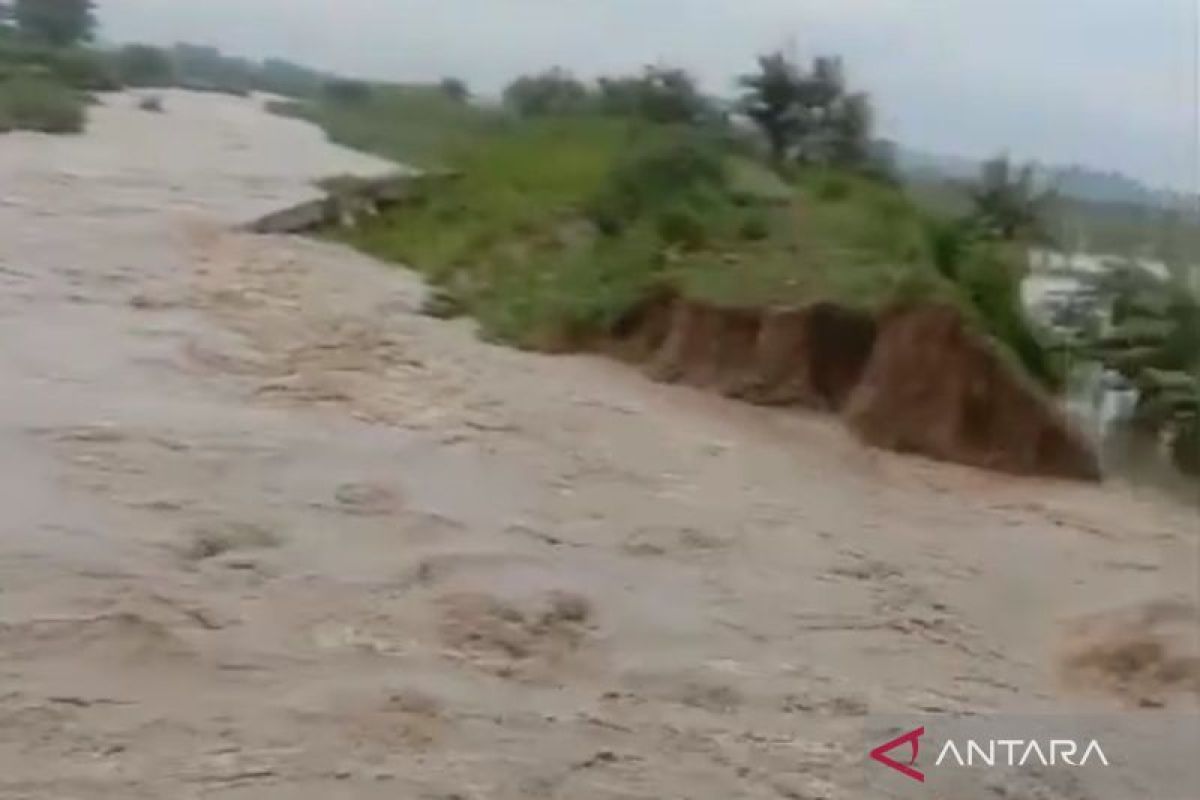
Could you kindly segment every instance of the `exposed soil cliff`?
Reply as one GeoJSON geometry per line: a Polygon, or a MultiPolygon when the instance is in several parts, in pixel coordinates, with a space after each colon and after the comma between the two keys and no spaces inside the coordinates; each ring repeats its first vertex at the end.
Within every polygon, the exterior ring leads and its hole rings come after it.
{"type": "Polygon", "coordinates": [[[867,313],[826,302],[795,309],[728,307],[663,295],[652,297],[616,331],[626,356],[645,361],[648,374],[656,380],[701,386],[760,405],[793,405],[844,412],[847,422],[864,440],[874,445],[1007,472],[1050,475],[1090,480],[1100,475],[1097,458],[1086,440],[1074,431],[1048,397],[1009,364],[985,338],[969,329],[958,311],[948,306],[926,305],[888,311],[877,320],[867,313]]]}
{"type": "Polygon", "coordinates": [[[946,306],[919,306],[893,310],[883,316],[877,342],[866,370],[846,409],[847,422],[864,440],[874,445],[1007,472],[1050,475],[1090,480],[1100,478],[1099,462],[1088,442],[1072,428],[1051,401],[1002,358],[991,343],[968,328],[958,311],[946,306]]]}

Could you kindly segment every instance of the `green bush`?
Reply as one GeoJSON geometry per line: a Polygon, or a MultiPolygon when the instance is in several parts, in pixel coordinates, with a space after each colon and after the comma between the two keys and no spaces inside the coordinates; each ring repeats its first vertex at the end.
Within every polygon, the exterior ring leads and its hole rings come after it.
{"type": "Polygon", "coordinates": [[[709,241],[709,237],[704,212],[697,206],[684,201],[680,201],[659,211],[655,218],[656,232],[665,244],[680,246],[689,250],[697,250],[709,241]]]}
{"type": "Polygon", "coordinates": [[[489,338],[524,348],[547,350],[572,349],[612,330],[619,320],[658,284],[663,269],[658,237],[643,229],[620,238],[599,240],[594,246],[563,251],[551,249],[523,256],[520,260],[499,261],[492,282],[472,299],[471,307],[489,338]]]}
{"type": "Polygon", "coordinates": [[[1025,272],[1023,249],[989,242],[976,242],[970,245],[960,264],[956,278],[957,282],[988,333],[1013,353],[1029,374],[1045,386],[1054,389],[1061,388],[1064,378],[1062,366],[1053,359],[1024,312],[1021,297],[1021,285],[1025,272]]]}
{"type": "Polygon", "coordinates": [[[603,232],[613,235],[647,215],[657,214],[663,227],[682,233],[684,228],[703,227],[701,207],[706,204],[732,203],[724,161],[720,152],[704,143],[688,138],[671,137],[666,141],[654,141],[633,151],[614,165],[602,188],[588,204],[588,214],[603,232]]]}
{"type": "Polygon", "coordinates": [[[765,214],[759,210],[753,210],[742,217],[738,227],[738,235],[742,240],[750,242],[760,242],[766,240],[771,234],[770,222],[765,214]]]}
{"type": "Polygon", "coordinates": [[[519,77],[506,88],[503,95],[504,105],[523,116],[540,116],[577,113],[587,108],[591,101],[589,88],[570,73],[558,67],[538,74],[519,77]]]}
{"type": "Polygon", "coordinates": [[[0,81],[0,132],[27,130],[49,133],[77,133],[84,129],[86,110],[86,97],[81,93],[61,84],[45,78],[22,76],[0,81]]]}

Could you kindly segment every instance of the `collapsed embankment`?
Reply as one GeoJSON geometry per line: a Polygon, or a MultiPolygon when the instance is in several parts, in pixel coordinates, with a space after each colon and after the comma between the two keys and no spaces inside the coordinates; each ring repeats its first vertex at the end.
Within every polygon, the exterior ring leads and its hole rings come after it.
{"type": "Polygon", "coordinates": [[[754,404],[804,407],[839,413],[857,435],[872,445],[1005,472],[1094,480],[1100,477],[1099,461],[1088,442],[1074,430],[1052,402],[951,307],[932,303],[895,307],[877,316],[827,302],[791,309],[724,307],[661,293],[638,308],[616,331],[621,354],[643,363],[653,379],[704,387],[754,404]]]}

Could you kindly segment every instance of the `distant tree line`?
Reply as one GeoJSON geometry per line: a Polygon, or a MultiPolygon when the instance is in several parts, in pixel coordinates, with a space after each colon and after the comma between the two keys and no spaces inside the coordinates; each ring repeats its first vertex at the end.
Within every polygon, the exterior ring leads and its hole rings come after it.
{"type": "Polygon", "coordinates": [[[779,52],[759,58],[757,71],[739,78],[740,97],[732,104],[705,95],[687,71],[665,66],[649,66],[637,75],[600,78],[588,83],[559,67],[517,78],[504,90],[504,105],[524,116],[589,113],[637,117],[664,124],[733,126],[739,118],[748,121],[761,138],[775,165],[825,165],[890,173],[889,149],[874,138],[874,117],[868,95],[848,89],[841,60],[832,57],[817,58],[805,69],[779,52]]]}

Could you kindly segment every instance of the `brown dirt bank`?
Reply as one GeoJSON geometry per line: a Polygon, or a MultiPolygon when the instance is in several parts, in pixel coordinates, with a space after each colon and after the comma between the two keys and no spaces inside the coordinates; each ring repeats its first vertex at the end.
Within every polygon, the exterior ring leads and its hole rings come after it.
{"type": "Polygon", "coordinates": [[[990,342],[971,330],[954,308],[934,305],[892,309],[880,322],[880,335],[862,380],[848,404],[845,417],[852,428],[867,442],[890,449],[916,452],[942,459],[1008,472],[1093,480],[1100,479],[1098,459],[1085,439],[1072,428],[1051,401],[1001,357],[990,342]]]}
{"type": "Polygon", "coordinates": [[[840,412],[862,440],[877,446],[1000,471],[1094,480],[1101,476],[1097,457],[1083,437],[1074,431],[1048,398],[997,353],[991,342],[971,331],[957,310],[947,306],[923,305],[893,309],[875,316],[826,301],[793,310],[728,307],[657,293],[620,324],[615,333],[622,356],[645,362],[647,373],[656,380],[705,387],[758,405],[797,406],[840,412]]]}

